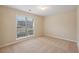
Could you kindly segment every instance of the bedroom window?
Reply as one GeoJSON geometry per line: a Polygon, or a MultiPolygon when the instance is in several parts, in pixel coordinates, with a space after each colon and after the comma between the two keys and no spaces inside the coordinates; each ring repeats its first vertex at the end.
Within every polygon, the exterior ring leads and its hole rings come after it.
{"type": "Polygon", "coordinates": [[[33,35],[33,31],[34,33],[33,28],[33,18],[29,16],[16,16],[16,20],[17,28],[16,26],[17,30],[17,34],[16,32],[17,36],[16,37],[18,38],[28,36],[33,35]]]}

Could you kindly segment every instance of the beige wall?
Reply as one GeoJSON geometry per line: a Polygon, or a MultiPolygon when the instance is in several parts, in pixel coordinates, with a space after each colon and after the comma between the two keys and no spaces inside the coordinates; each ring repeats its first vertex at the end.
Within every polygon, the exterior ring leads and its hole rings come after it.
{"type": "Polygon", "coordinates": [[[77,39],[78,41],[77,40],[78,46],[78,50],[79,48],[79,7],[78,5],[77,12],[77,39]]]}
{"type": "Polygon", "coordinates": [[[59,14],[58,15],[50,16],[45,17],[44,24],[45,28],[44,26],[44,32],[45,30],[44,34],[48,36],[55,37],[63,39],[72,41],[76,41],[76,10],[72,10],[74,11],[71,11],[59,14]]]}
{"type": "Polygon", "coordinates": [[[39,36],[43,36],[44,35],[43,31],[44,32],[43,30],[44,26],[43,28],[44,17],[40,17],[38,16],[34,19],[37,19],[35,23],[37,24],[35,24],[36,30],[35,28],[36,34],[34,34],[38,37],[39,36]]]}
{"type": "Polygon", "coordinates": [[[26,16],[30,15],[28,16],[33,16],[34,17],[36,22],[37,22],[35,25],[35,31],[37,28],[37,31],[35,33],[36,36],[41,36],[43,31],[42,29],[43,25],[42,27],[42,21],[43,17],[41,16],[39,16],[31,14],[21,11],[9,8],[1,6],[0,7],[0,45],[5,44],[11,42],[15,42],[16,40],[16,15],[26,16]]]}
{"type": "MultiPolygon", "coordinates": [[[[1,20],[0,21],[0,28],[1,26],[1,20]]],[[[1,38],[1,33],[0,34],[0,40],[1,38]]],[[[1,15],[0,14],[0,19],[1,19],[1,15]]],[[[1,28],[0,30],[1,31],[1,28]]]]}

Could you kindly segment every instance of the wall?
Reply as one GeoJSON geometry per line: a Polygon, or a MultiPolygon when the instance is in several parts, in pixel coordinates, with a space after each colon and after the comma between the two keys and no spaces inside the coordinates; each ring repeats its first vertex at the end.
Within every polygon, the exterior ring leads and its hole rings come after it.
{"type": "Polygon", "coordinates": [[[78,5],[77,12],[77,39],[78,41],[77,40],[78,46],[78,50],[79,48],[79,7],[78,5]]]}
{"type": "MultiPolygon", "coordinates": [[[[0,28],[1,26],[1,20],[0,21],[0,28]]],[[[1,33],[0,34],[0,40],[1,38],[1,33]]],[[[1,15],[0,14],[0,19],[1,19],[1,15]]],[[[1,31],[1,28],[0,30],[1,31]]]]}
{"type": "Polygon", "coordinates": [[[44,35],[43,31],[44,32],[43,28],[45,27],[43,27],[44,17],[37,16],[36,19],[36,23],[35,21],[36,25],[35,23],[36,30],[35,28],[36,34],[35,34],[37,37],[42,36],[44,35]]]}
{"type": "Polygon", "coordinates": [[[67,12],[55,15],[51,16],[49,16],[45,17],[44,24],[45,28],[44,26],[44,32],[45,30],[44,34],[48,36],[55,37],[62,39],[69,40],[70,41],[74,41],[75,43],[76,39],[76,10],[72,10],[72,11],[67,12]]]}
{"type": "Polygon", "coordinates": [[[2,6],[0,6],[0,45],[7,44],[5,43],[15,42],[16,40],[16,15],[17,15],[21,16],[19,15],[24,16],[33,16],[35,19],[37,23],[35,23],[35,31],[37,28],[37,31],[35,33],[36,36],[41,36],[43,31],[42,31],[41,27],[42,29],[42,21],[43,17],[41,16],[39,16],[28,13],[22,11],[9,8],[2,6]],[[40,34],[39,35],[39,33],[40,33],[40,34]]]}

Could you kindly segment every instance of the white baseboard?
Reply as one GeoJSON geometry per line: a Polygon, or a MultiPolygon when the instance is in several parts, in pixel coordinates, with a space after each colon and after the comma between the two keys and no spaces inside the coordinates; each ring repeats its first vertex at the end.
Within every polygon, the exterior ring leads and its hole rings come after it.
{"type": "Polygon", "coordinates": [[[4,44],[0,45],[0,48],[4,47],[17,43],[22,42],[22,41],[30,39],[29,37],[25,37],[25,38],[20,39],[22,38],[18,39],[16,39],[16,41],[4,44]]]}
{"type": "Polygon", "coordinates": [[[54,38],[57,38],[69,41],[76,42],[78,41],[76,41],[67,39],[56,35],[52,35],[46,34],[44,35],[46,36],[54,38]]]}
{"type": "Polygon", "coordinates": [[[7,43],[5,44],[0,45],[0,48],[8,46],[19,42],[23,41],[25,40],[15,40],[17,41],[7,43]]]}
{"type": "Polygon", "coordinates": [[[17,43],[17,41],[13,42],[12,42],[0,45],[0,48],[4,47],[17,43]]]}
{"type": "MultiPolygon", "coordinates": [[[[21,42],[29,38],[23,38],[25,39],[20,40],[22,39],[18,40],[16,40],[15,42],[5,43],[7,44],[0,45],[0,48],[8,46],[16,43],[21,42]]],[[[66,39],[63,38],[58,36],[52,36],[48,34],[44,35],[46,36],[54,38],[57,38],[69,41],[76,42],[77,42],[77,41],[66,39]]]]}

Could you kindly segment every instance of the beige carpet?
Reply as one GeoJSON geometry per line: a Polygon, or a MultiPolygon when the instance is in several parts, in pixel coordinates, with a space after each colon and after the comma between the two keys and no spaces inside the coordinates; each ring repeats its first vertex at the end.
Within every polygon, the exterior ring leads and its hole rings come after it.
{"type": "Polygon", "coordinates": [[[77,46],[75,42],[66,41],[61,39],[52,38],[46,37],[41,37],[37,38],[34,38],[27,40],[24,41],[16,44],[12,45],[2,48],[0,48],[0,52],[3,53],[74,53],[78,52],[77,46]]]}

